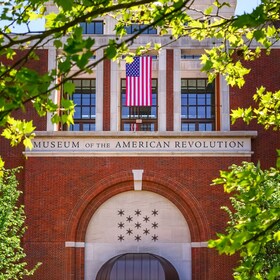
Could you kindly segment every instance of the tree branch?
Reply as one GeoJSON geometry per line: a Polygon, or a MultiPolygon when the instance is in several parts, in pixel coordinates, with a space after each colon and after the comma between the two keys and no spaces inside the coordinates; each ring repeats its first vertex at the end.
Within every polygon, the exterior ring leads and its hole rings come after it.
{"type": "Polygon", "coordinates": [[[252,241],[254,241],[258,239],[260,237],[264,235],[265,235],[266,231],[267,232],[279,223],[280,223],[280,218],[276,220],[268,226],[265,230],[261,231],[249,239],[245,241],[244,241],[242,245],[245,246],[252,241]]]}

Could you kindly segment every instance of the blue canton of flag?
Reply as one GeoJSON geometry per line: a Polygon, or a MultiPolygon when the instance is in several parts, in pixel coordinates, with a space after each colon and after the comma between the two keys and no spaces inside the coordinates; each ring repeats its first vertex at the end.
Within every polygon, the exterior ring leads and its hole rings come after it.
{"type": "Polygon", "coordinates": [[[139,77],[140,75],[140,59],[139,57],[135,57],[133,62],[129,64],[126,65],[126,76],[129,77],[139,77]]]}

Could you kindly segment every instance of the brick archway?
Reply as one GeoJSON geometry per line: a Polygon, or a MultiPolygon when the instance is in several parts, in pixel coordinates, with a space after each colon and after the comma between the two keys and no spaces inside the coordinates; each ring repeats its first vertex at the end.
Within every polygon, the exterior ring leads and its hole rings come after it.
{"type": "MultiPolygon", "coordinates": [[[[122,172],[110,176],[94,185],[79,199],[72,212],[68,225],[66,236],[66,241],[85,242],[85,235],[90,219],[97,209],[106,201],[110,198],[120,193],[133,190],[133,180],[131,172],[122,172]]],[[[192,242],[197,242],[206,241],[210,238],[208,222],[203,211],[195,197],[188,191],[186,187],[172,179],[151,172],[147,172],[143,178],[143,190],[153,192],[163,196],[172,202],[178,208],[185,218],[189,226],[192,242]]],[[[66,248],[67,254],[67,258],[66,279],[80,280],[84,278],[84,248],[66,248]]],[[[199,250],[195,250],[193,261],[193,271],[199,264],[203,263],[199,271],[192,279],[208,280],[207,264],[208,260],[206,247],[199,250]]]]}

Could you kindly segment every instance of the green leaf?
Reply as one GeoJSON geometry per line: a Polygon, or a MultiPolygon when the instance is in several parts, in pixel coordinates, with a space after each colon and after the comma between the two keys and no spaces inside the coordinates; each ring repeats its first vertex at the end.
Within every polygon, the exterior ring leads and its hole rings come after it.
{"type": "Polygon", "coordinates": [[[161,44],[155,43],[154,46],[155,51],[156,50],[160,50],[161,48],[161,44]]]}
{"type": "Polygon", "coordinates": [[[62,123],[64,124],[71,125],[69,124],[74,124],[73,117],[71,115],[67,114],[63,114],[61,117],[62,123]]]}
{"type": "Polygon", "coordinates": [[[5,164],[1,157],[0,158],[0,177],[2,177],[4,173],[4,164],[5,164]]]}
{"type": "Polygon", "coordinates": [[[25,138],[23,141],[24,146],[30,150],[32,150],[33,146],[32,142],[30,138],[25,138]]]}
{"type": "Polygon", "coordinates": [[[59,61],[58,66],[58,68],[61,73],[66,73],[70,70],[72,65],[71,64],[71,60],[69,58],[65,58],[67,59],[63,61],[59,61]]]}
{"type": "Polygon", "coordinates": [[[278,169],[280,169],[280,150],[279,149],[275,151],[277,151],[277,154],[276,167],[278,169]]]}
{"type": "Polygon", "coordinates": [[[8,117],[7,122],[7,126],[3,131],[1,135],[5,137],[6,139],[10,140],[12,146],[16,146],[17,145],[23,141],[23,144],[28,143],[26,144],[30,146],[28,139],[25,143],[24,139],[28,138],[32,139],[34,136],[33,132],[35,128],[32,121],[27,122],[24,120],[16,120],[12,117],[8,117]]]}
{"type": "Polygon", "coordinates": [[[209,6],[208,8],[204,10],[204,14],[206,15],[210,15],[211,14],[213,10],[213,6],[209,6]]]}
{"type": "Polygon", "coordinates": [[[7,48],[6,51],[6,55],[7,59],[8,59],[12,60],[16,54],[15,50],[11,49],[12,48],[7,48]]]}
{"type": "Polygon", "coordinates": [[[276,242],[280,242],[280,231],[277,232],[273,234],[275,235],[273,236],[276,242]]]}
{"type": "Polygon", "coordinates": [[[261,39],[266,37],[266,36],[263,30],[255,30],[253,34],[254,38],[258,41],[261,39]]]}
{"type": "Polygon", "coordinates": [[[75,1],[71,0],[56,0],[53,2],[57,3],[57,5],[63,8],[63,10],[67,11],[71,9],[73,5],[73,2],[75,1]]]}
{"type": "Polygon", "coordinates": [[[61,120],[59,115],[58,114],[54,114],[51,119],[52,123],[56,124],[60,122],[60,120],[61,120]]]}
{"type": "Polygon", "coordinates": [[[110,44],[106,49],[106,56],[110,59],[114,59],[116,57],[117,53],[116,45],[114,44],[110,44]]]}
{"type": "Polygon", "coordinates": [[[270,279],[268,276],[273,278],[276,274],[274,268],[279,267],[280,259],[279,251],[280,247],[280,219],[279,214],[280,192],[280,171],[276,169],[262,170],[259,165],[254,165],[253,163],[243,162],[241,166],[235,165],[230,166],[229,171],[220,171],[220,177],[214,180],[214,183],[223,185],[224,189],[232,193],[232,197],[230,197],[231,207],[223,207],[229,216],[228,226],[226,229],[226,234],[217,234],[218,239],[209,241],[209,247],[217,249],[221,253],[229,254],[238,253],[241,255],[240,264],[235,270],[234,279],[250,279],[253,274],[256,279],[270,279]]]}
{"type": "Polygon", "coordinates": [[[57,40],[54,40],[54,46],[58,49],[62,47],[63,45],[61,39],[57,40]]]}
{"type": "Polygon", "coordinates": [[[73,101],[68,99],[62,98],[61,103],[62,107],[66,110],[69,110],[74,108],[74,104],[73,101]]]}
{"type": "Polygon", "coordinates": [[[75,84],[71,82],[66,82],[65,84],[64,82],[63,88],[64,92],[70,94],[70,95],[74,93],[75,91],[75,84]]]}

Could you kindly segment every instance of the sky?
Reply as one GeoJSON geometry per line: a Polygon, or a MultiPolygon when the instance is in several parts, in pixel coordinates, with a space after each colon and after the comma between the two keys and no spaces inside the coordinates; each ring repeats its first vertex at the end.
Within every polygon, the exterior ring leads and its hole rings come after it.
{"type": "Polygon", "coordinates": [[[245,12],[251,12],[253,8],[254,8],[262,1],[258,0],[237,0],[237,5],[235,13],[238,15],[243,14],[245,12]]]}
{"type": "MultiPolygon", "coordinates": [[[[259,3],[260,5],[261,0],[237,0],[236,14],[239,15],[244,13],[245,12],[251,12],[253,8],[255,8],[259,3]]],[[[33,22],[30,26],[31,31],[35,32],[38,31],[42,31],[44,28],[44,21],[40,20],[40,21],[33,22]]],[[[28,31],[25,29],[27,28],[17,26],[12,29],[12,32],[18,32],[20,33],[28,31]]],[[[1,24],[0,22],[0,26],[1,28],[1,24]]]]}

